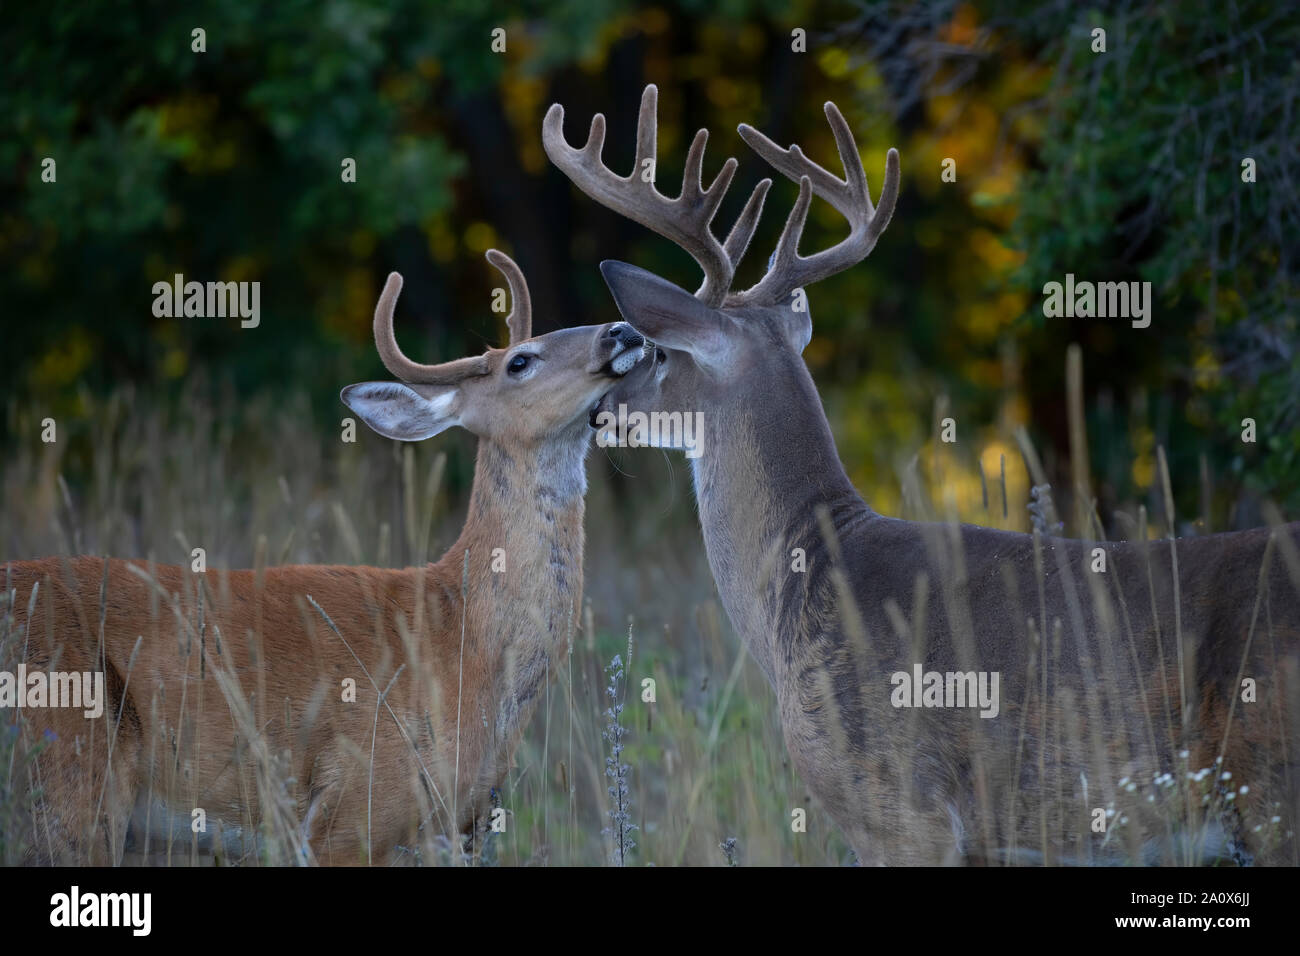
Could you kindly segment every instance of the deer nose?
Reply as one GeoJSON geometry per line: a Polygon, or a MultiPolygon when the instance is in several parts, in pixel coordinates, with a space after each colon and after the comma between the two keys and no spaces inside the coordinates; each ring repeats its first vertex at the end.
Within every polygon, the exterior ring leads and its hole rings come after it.
{"type": "Polygon", "coordinates": [[[631,327],[625,323],[616,323],[609,329],[607,334],[619,345],[625,348],[640,348],[644,343],[644,338],[631,327]]]}

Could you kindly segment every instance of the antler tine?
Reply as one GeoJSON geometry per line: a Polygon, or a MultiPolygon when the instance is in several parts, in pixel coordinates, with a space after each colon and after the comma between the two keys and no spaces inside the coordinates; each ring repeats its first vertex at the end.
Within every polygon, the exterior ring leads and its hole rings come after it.
{"type": "Polygon", "coordinates": [[[654,163],[657,158],[657,86],[649,83],[644,90],[638,113],[636,143],[636,155],[632,177],[634,178],[644,170],[644,160],[649,159],[654,163]]]}
{"type": "Polygon", "coordinates": [[[771,267],[757,285],[728,297],[735,304],[778,302],[796,288],[807,285],[848,268],[867,257],[891,219],[899,190],[900,171],[897,151],[891,147],[886,157],[886,173],[878,207],[871,202],[866,176],[852,132],[835,104],[826,102],[825,111],[846,174],[842,180],[807,158],[796,144],[784,150],[760,132],[744,123],[739,128],[740,136],[772,167],[800,185],[800,194],[782,232],[771,267]],[[827,201],[851,223],[850,235],[834,246],[806,258],[798,255],[798,245],[813,194],[827,201]]]}
{"type": "Polygon", "coordinates": [[[738,161],[728,158],[714,180],[706,190],[702,181],[703,158],[708,136],[706,129],[697,132],[686,157],[681,194],[672,200],[656,190],[653,180],[642,179],[648,159],[653,170],[657,152],[657,87],[651,83],[644,89],[638,116],[635,167],[628,177],[619,177],[603,164],[600,155],[604,140],[605,124],[604,114],[595,114],[587,143],[580,150],[570,146],[563,136],[564,108],[557,103],[549,108],[543,124],[543,144],[550,159],[583,191],[603,205],[673,241],[691,255],[704,271],[704,280],[695,295],[708,305],[719,306],[727,296],[738,260],[747,245],[762,205],[762,194],[756,190],[725,246],[712,234],[710,224],[732,180],[738,161]]]}
{"type": "Polygon", "coordinates": [[[506,279],[509,286],[511,298],[511,311],[506,319],[511,346],[532,337],[531,324],[532,314],[531,301],[526,279],[518,265],[507,255],[494,248],[486,251],[486,258],[506,279]]]}
{"type": "Polygon", "coordinates": [[[413,384],[454,385],[467,378],[487,374],[489,370],[485,356],[473,356],[435,365],[427,365],[414,362],[407,358],[396,343],[393,327],[395,306],[403,284],[402,275],[392,271],[388,278],[375,310],[373,327],[376,346],[385,367],[399,380],[413,384]]]}
{"type": "Polygon", "coordinates": [[[900,189],[900,163],[898,151],[891,146],[886,155],[886,173],[879,199],[868,233],[873,247],[875,242],[887,227],[892,219],[900,189]]]}
{"type": "Polygon", "coordinates": [[[745,254],[761,216],[766,195],[772,183],[772,179],[764,178],[756,186],[741,213],[734,224],[724,244],[724,248],[732,265],[733,269],[737,267],[745,254]]]}
{"type": "MultiPolygon", "coordinates": [[[[767,273],[755,289],[759,288],[773,276],[781,277],[792,274],[800,263],[810,261],[801,259],[797,250],[813,195],[809,176],[804,175],[799,178],[799,194],[783,229],[767,273]]],[[[777,301],[799,284],[792,285],[790,289],[785,289],[782,282],[782,288],[776,291],[771,301],[777,301]]]]}

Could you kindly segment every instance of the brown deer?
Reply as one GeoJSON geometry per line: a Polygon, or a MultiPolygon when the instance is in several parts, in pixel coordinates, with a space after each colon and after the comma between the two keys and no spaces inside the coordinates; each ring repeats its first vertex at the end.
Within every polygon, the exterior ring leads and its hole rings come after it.
{"type": "Polygon", "coordinates": [[[800,355],[812,334],[803,288],[865,259],[891,219],[899,189],[899,154],[889,149],[880,201],[873,206],[853,133],[832,102],[824,106],[846,174],[844,180],[743,124],[739,135],[800,190],[764,276],[753,288],[732,292],[733,274],[753,234],[770,181],[760,182],[724,242],[709,227],[737,164],[730,158],[708,190],[702,186],[703,129],[688,150],[681,196],[669,200],[638,175],[656,160],[656,89],[648,86],[641,101],[634,175],[620,178],[603,165],[604,116],[597,114],[581,150],[566,143],[559,103],[545,116],[544,143],[549,157],[585,194],[680,245],[703,269],[704,281],[695,295],[634,266],[606,260],[600,267],[623,317],[653,343],[655,358],[630,372],[593,410],[592,425],[620,440],[680,447],[671,430],[628,435],[626,414],[704,414],[692,470],[708,560],[730,621],[776,691],[788,751],[807,785],[865,863],[1194,861],[1213,858],[1296,862],[1296,742],[1300,727],[1300,525],[1176,540],[1117,542],[1020,534],[949,522],[912,522],[876,514],[858,494],[843,469],[816,387],[800,355]],[[828,202],[850,223],[847,239],[805,258],[797,249],[813,194],[828,202]]]}
{"type": "Polygon", "coordinates": [[[404,441],[422,441],[458,424],[479,437],[476,465],[465,528],[441,560],[418,568],[300,566],[192,574],[188,568],[84,557],[11,562],[4,571],[26,672],[104,672],[103,718],[87,719],[81,708],[32,708],[26,740],[44,743],[30,765],[31,785],[40,793],[30,854],[32,861],[117,863],[125,851],[190,851],[193,821],[205,817],[207,833],[194,844],[237,860],[256,847],[258,830],[280,836],[270,862],[386,863],[461,834],[467,847],[490,826],[515,745],[576,625],[582,596],[585,472],[590,407],[641,357],[642,338],[623,323],[561,330],[532,338],[530,298],[522,272],[506,255],[491,249],[486,256],[507,278],[512,296],[508,347],[436,365],[411,362],[394,342],[393,317],[402,277],[391,273],[374,312],[374,337],[384,364],[399,382],[365,382],[344,388],[341,400],[380,434],[404,441]]]}

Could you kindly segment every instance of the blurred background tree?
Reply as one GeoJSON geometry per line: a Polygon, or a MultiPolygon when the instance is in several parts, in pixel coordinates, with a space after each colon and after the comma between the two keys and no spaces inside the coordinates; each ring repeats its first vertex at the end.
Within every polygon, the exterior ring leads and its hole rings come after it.
{"type": "MultiPolygon", "coordinates": [[[[1300,502],[1300,358],[1296,350],[1300,185],[1295,115],[1300,24],[1292,9],[1268,3],[1030,3],[1002,0],[980,4],[865,3],[835,35],[857,64],[883,78],[866,100],[909,131],[917,192],[942,193],[931,173],[943,156],[958,157],[960,202],[929,203],[919,213],[931,234],[966,235],[928,251],[927,264],[944,263],[941,274],[919,286],[971,334],[949,333],[969,362],[989,361],[983,380],[971,366],[971,384],[1000,381],[990,361],[992,342],[1013,343],[1030,421],[1052,460],[1067,450],[1062,355],[1071,341],[1083,346],[1092,470],[1102,515],[1124,503],[1145,501],[1159,515],[1155,448],[1165,447],[1182,515],[1198,515],[1218,528],[1258,524],[1260,497],[1271,496],[1294,510],[1300,502]],[[1069,272],[1084,280],[1150,280],[1154,297],[1152,326],[1142,331],[1113,320],[1043,318],[1041,288],[1069,272]],[[983,281],[998,287],[994,307],[969,293],[983,281]],[[1246,416],[1258,422],[1258,444],[1240,440],[1246,416]],[[1095,52],[1097,27],[1105,31],[1104,52],[1095,52]]],[[[1065,461],[1048,470],[1063,476],[1065,461]]]]}
{"type": "MultiPolygon", "coordinates": [[[[686,254],[584,198],[544,158],[540,121],[551,101],[565,103],[569,139],[580,140],[594,111],[610,117],[605,159],[618,171],[631,165],[636,106],[643,83],[660,84],[660,182],[676,185],[692,131],[711,129],[706,176],[733,154],[742,165],[715,227],[722,233],[765,168],[734,133],[746,121],[837,170],[820,103],[834,98],[856,130],[872,190],[878,192],[886,147],[900,146],[904,191],[893,223],[868,262],[810,291],[816,333],[806,352],[852,478],[878,511],[908,514],[899,484],[913,462],[934,503],[949,495],[965,519],[1023,529],[1027,481],[1013,431],[1028,427],[1058,488],[1069,485],[1063,354],[1069,342],[1082,344],[1092,467],[1100,515],[1156,500],[1155,446],[1167,447],[1181,514],[1208,518],[1212,528],[1256,523],[1262,496],[1300,507],[1300,364],[1295,347],[1299,187],[1294,111],[1300,19],[1266,3],[976,3],[550,0],[511,4],[336,1],[259,4],[217,0],[193,6],[101,0],[20,11],[1,38],[0,301],[4,301],[0,441],[11,447],[36,441],[35,421],[56,415],[70,444],[58,467],[75,489],[90,471],[104,397],[129,384],[148,402],[175,404],[294,395],[324,444],[338,432],[340,385],[383,373],[369,340],[373,303],[389,269],[406,275],[397,335],[409,354],[434,361],[502,342],[503,318],[488,309],[495,276],[482,253],[497,245],[518,259],[532,287],[539,331],[616,317],[595,265],[604,257],[629,260],[689,286],[698,278],[686,254]],[[1150,329],[1114,320],[1044,319],[1041,287],[1069,272],[1089,280],[1151,280],[1156,295],[1150,329]],[[152,316],[152,285],[179,272],[191,280],[260,280],[262,324],[152,316]],[[958,420],[957,446],[936,445],[934,424],[946,414],[958,420]],[[1259,422],[1259,445],[1240,442],[1241,418],[1259,422]],[[1006,461],[1008,512],[1003,518],[995,482],[1006,461]],[[41,182],[43,158],[57,161],[57,183],[41,182]],[[1107,30],[1106,53],[1091,52],[1093,28],[1107,30]],[[341,182],[341,161],[356,159],[357,182],[341,182]],[[1258,182],[1242,182],[1243,158],[1256,160],[1258,182]],[[491,52],[494,28],[506,29],[506,52],[491,52]],[[206,30],[206,53],[192,52],[193,29],[206,30]],[[956,182],[941,180],[943,160],[955,159],[956,182]]],[[[795,186],[778,182],[739,282],[756,279],[794,197],[795,186]]],[[[837,241],[844,223],[818,201],[804,240],[804,252],[837,241]]],[[[464,490],[472,445],[461,442],[450,467],[451,490],[464,490]]]]}

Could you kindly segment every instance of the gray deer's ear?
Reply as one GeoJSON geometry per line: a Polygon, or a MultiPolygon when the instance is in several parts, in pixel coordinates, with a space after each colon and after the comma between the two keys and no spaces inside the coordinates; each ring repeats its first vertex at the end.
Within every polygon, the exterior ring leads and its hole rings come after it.
{"type": "Polygon", "coordinates": [[[393,382],[365,382],[347,386],[341,392],[340,399],[376,432],[386,437],[404,441],[419,441],[433,436],[459,423],[460,389],[455,386],[420,386],[420,392],[405,384],[393,382]]]}
{"type": "Polygon", "coordinates": [[[721,364],[730,350],[726,335],[730,320],[689,292],[654,274],[632,265],[607,259],[599,267],[624,320],[649,339],[670,349],[689,353],[705,366],[721,364]]]}
{"type": "Polygon", "coordinates": [[[797,354],[801,354],[810,342],[812,335],[812,320],[806,306],[801,310],[789,309],[785,315],[782,330],[791,347],[797,354]]]}

